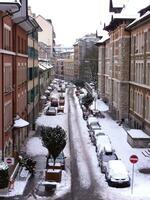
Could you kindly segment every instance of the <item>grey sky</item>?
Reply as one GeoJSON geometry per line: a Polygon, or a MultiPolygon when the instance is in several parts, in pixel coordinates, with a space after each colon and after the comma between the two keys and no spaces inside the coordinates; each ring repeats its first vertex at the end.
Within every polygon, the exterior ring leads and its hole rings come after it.
{"type": "MultiPolygon", "coordinates": [[[[101,21],[103,23],[108,21],[110,15],[109,12],[109,0],[41,0],[43,1],[35,0],[29,0],[28,4],[32,7],[32,11],[37,14],[35,15],[41,14],[44,18],[48,18],[52,20],[54,27],[56,35],[56,43],[58,44],[62,44],[66,46],[72,45],[75,41],[78,38],[83,36],[88,33],[95,33],[99,26],[101,21]]],[[[144,2],[150,1],[150,0],[124,0],[127,2],[131,2],[131,6],[130,7],[132,11],[138,4],[138,7],[143,8],[142,3],[144,6],[144,2]]]]}
{"type": "Polygon", "coordinates": [[[108,4],[109,0],[44,0],[40,1],[34,0],[29,0],[28,4],[32,7],[32,11],[37,14],[41,14],[44,18],[48,18],[52,19],[52,20],[56,34],[56,44],[60,43],[66,45],[72,45],[75,41],[75,39],[81,37],[86,34],[89,33],[95,33],[100,23],[106,16],[105,14],[108,12],[108,4]]]}

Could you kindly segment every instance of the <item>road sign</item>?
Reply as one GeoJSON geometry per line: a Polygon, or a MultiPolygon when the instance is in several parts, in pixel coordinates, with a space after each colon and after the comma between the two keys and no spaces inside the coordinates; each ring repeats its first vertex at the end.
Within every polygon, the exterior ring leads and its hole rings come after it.
{"type": "Polygon", "coordinates": [[[14,165],[14,157],[5,157],[4,162],[8,165],[14,165]]]}
{"type": "Polygon", "coordinates": [[[138,162],[138,157],[135,155],[131,155],[130,157],[130,161],[133,165],[134,164],[138,162]]]}

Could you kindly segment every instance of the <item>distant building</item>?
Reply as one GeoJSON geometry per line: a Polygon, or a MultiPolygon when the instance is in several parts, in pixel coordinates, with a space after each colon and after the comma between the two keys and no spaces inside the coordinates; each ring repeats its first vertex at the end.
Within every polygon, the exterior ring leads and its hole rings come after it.
{"type": "MultiPolygon", "coordinates": [[[[31,31],[32,32],[28,34],[28,119],[30,122],[30,128],[29,130],[34,130],[35,128],[35,121],[38,115],[39,111],[39,97],[40,99],[39,92],[39,75],[38,56],[38,34],[39,30],[41,32],[42,30],[40,26],[38,24],[35,19],[35,15],[32,13],[31,8],[32,7],[28,7],[28,12],[30,17],[31,17],[35,27],[35,29],[31,31]]],[[[32,133],[31,131],[29,132],[32,133]]]]}
{"type": "Polygon", "coordinates": [[[56,57],[56,77],[61,79],[70,80],[74,80],[74,59],[73,54],[74,56],[74,51],[73,47],[64,47],[60,45],[56,45],[55,47],[56,57]]]}
{"type": "Polygon", "coordinates": [[[98,63],[98,50],[95,44],[98,40],[96,36],[96,34],[88,34],[90,35],[85,35],[85,36],[77,40],[75,44],[74,45],[74,57],[75,71],[75,75],[76,79],[80,79],[84,81],[97,81],[98,63]]]}
{"type": "Polygon", "coordinates": [[[54,47],[55,45],[55,34],[53,25],[51,20],[49,19],[45,19],[43,16],[39,15],[36,18],[36,20],[42,29],[42,31],[38,33],[38,38],[39,44],[38,42],[39,62],[39,66],[40,70],[39,75],[40,95],[43,95],[47,89],[51,82],[54,78],[55,74],[55,64],[56,66],[55,51],[54,47]]]}

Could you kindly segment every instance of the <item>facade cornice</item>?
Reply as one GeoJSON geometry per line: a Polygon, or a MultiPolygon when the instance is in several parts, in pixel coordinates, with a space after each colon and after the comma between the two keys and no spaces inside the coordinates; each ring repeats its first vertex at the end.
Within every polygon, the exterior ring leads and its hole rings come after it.
{"type": "Polygon", "coordinates": [[[15,57],[16,53],[14,52],[2,49],[0,49],[0,52],[1,54],[14,55],[15,57]]]}
{"type": "Polygon", "coordinates": [[[28,58],[28,55],[26,54],[16,53],[17,56],[28,58]]]}
{"type": "Polygon", "coordinates": [[[130,81],[129,83],[135,86],[143,88],[150,90],[150,86],[143,84],[137,83],[133,81],[130,81]]]}

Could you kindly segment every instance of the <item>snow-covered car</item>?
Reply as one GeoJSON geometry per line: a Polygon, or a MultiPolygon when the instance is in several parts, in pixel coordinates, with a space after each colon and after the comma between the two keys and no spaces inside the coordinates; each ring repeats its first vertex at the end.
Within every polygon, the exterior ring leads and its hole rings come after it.
{"type": "Polygon", "coordinates": [[[102,132],[99,130],[90,130],[89,133],[90,139],[91,137],[91,141],[96,147],[97,142],[97,138],[106,134],[102,132]]]}
{"type": "MultiPolygon", "coordinates": [[[[61,152],[57,158],[56,157],[55,163],[57,167],[57,164],[60,164],[62,170],[65,170],[65,160],[66,158],[63,152],[61,152]]],[[[54,162],[53,158],[50,158],[48,161],[48,165],[51,166],[52,166],[54,162]]]]}
{"type": "Polygon", "coordinates": [[[118,160],[118,157],[115,152],[110,152],[102,151],[99,156],[99,165],[101,169],[101,172],[104,173],[105,173],[106,169],[107,163],[109,160],[118,160]]]}
{"type": "Polygon", "coordinates": [[[45,113],[47,115],[54,116],[58,113],[57,112],[55,107],[51,107],[49,106],[45,113]]]}
{"type": "Polygon", "coordinates": [[[107,166],[105,171],[105,175],[106,181],[107,181],[109,186],[117,186],[115,187],[122,186],[128,186],[126,187],[130,186],[130,178],[127,170],[125,165],[124,164],[121,160],[110,160],[109,162],[108,160],[107,166]]]}
{"type": "Polygon", "coordinates": [[[57,111],[57,113],[64,113],[64,106],[58,106],[57,111]]]}
{"type": "Polygon", "coordinates": [[[94,130],[101,130],[101,125],[100,125],[98,120],[97,119],[93,117],[89,117],[87,121],[87,126],[91,131],[94,130]]]}
{"type": "Polygon", "coordinates": [[[100,126],[99,122],[93,122],[89,125],[89,129],[92,130],[101,130],[101,124],[100,126]]]}
{"type": "Polygon", "coordinates": [[[96,142],[96,146],[97,156],[99,158],[100,153],[103,151],[109,152],[113,152],[114,150],[111,143],[110,139],[108,135],[102,135],[102,136],[97,138],[96,142]]]}

